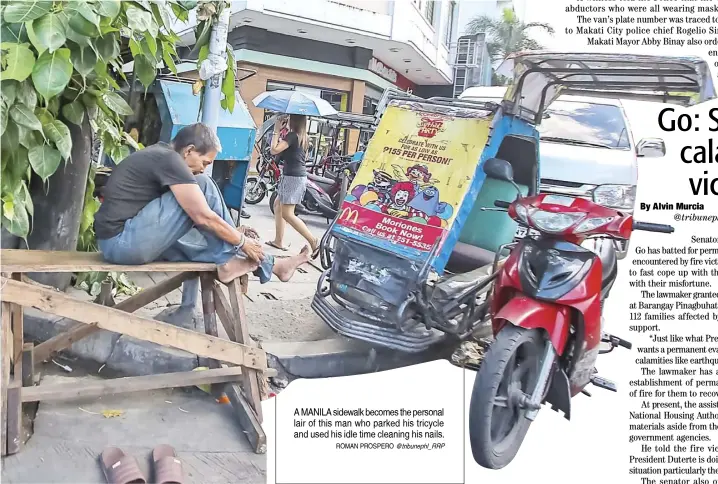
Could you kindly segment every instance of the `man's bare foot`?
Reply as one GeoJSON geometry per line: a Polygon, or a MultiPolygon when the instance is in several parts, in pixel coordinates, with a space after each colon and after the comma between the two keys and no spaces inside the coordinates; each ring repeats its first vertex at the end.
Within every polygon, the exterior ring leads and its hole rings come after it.
{"type": "Polygon", "coordinates": [[[260,264],[258,263],[246,258],[237,257],[233,257],[226,263],[217,267],[218,277],[219,280],[224,283],[228,283],[240,276],[247,274],[256,270],[260,264]]]}
{"type": "Polygon", "coordinates": [[[281,282],[288,282],[295,272],[298,267],[305,263],[309,262],[311,257],[310,246],[304,246],[298,255],[280,259],[275,259],[275,263],[273,267],[273,273],[281,282]]]}

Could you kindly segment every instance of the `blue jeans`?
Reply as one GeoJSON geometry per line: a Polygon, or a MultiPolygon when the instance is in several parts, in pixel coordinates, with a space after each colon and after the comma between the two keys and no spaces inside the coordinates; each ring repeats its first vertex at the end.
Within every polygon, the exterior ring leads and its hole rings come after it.
{"type": "MultiPolygon", "coordinates": [[[[138,265],[160,260],[178,262],[202,262],[222,265],[235,256],[246,257],[239,247],[227,243],[209,231],[195,227],[193,222],[179,204],[172,192],[169,191],[147,204],[135,217],[126,221],[122,232],[111,239],[99,239],[98,244],[104,258],[111,263],[129,265],[138,265]]],[[[217,185],[209,176],[202,174],[196,177],[199,186],[204,194],[210,208],[229,224],[235,226],[217,185]]],[[[274,257],[267,254],[255,273],[259,278],[261,283],[266,283],[271,279],[274,257]]]]}

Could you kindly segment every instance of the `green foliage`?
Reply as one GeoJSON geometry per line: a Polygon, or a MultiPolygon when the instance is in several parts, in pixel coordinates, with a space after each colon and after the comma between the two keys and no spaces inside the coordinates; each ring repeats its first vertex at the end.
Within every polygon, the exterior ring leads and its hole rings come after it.
{"type": "MultiPolygon", "coordinates": [[[[209,55],[209,48],[211,29],[213,23],[224,9],[229,7],[229,3],[225,1],[200,0],[199,2],[180,2],[196,5],[197,26],[195,28],[195,44],[192,50],[198,57],[197,66],[198,70],[209,55]]],[[[221,86],[221,91],[224,97],[220,102],[222,108],[232,113],[236,102],[236,81],[237,69],[236,62],[231,45],[227,44],[226,53],[228,68],[223,75],[221,86]]],[[[199,81],[195,85],[194,93],[204,97],[205,82],[199,81]]]]}
{"type": "Polygon", "coordinates": [[[505,9],[499,19],[484,15],[474,18],[467,24],[467,34],[474,34],[482,32],[486,34],[487,49],[491,58],[495,61],[503,59],[510,54],[527,50],[538,50],[542,48],[540,44],[531,37],[531,30],[536,29],[542,30],[552,36],[555,32],[550,24],[536,22],[528,23],[521,21],[511,9],[505,9]]]}
{"type": "MultiPolygon", "coordinates": [[[[144,1],[92,0],[47,1],[30,0],[4,3],[0,8],[0,71],[2,98],[0,102],[0,143],[2,151],[1,217],[3,226],[12,234],[26,239],[31,227],[33,206],[28,187],[32,174],[47,182],[64,161],[71,161],[72,144],[71,125],[79,126],[88,121],[95,135],[102,139],[105,152],[118,162],[127,155],[134,140],[121,134],[124,116],[132,114],[131,108],[117,92],[118,82],[125,77],[120,56],[121,36],[130,38],[131,46],[141,45],[140,50],[132,49],[138,78],[146,88],[155,80],[157,64],[162,60],[171,69],[175,69],[177,35],[171,30],[172,17],[188,18],[188,2],[173,0],[144,1]]],[[[93,244],[92,220],[99,204],[88,191],[80,236],[80,246],[96,249],[93,244]]]]}

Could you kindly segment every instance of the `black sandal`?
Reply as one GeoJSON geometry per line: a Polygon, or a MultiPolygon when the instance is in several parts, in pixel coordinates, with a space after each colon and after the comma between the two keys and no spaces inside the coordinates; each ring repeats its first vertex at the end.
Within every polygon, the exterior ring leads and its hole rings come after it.
{"type": "Polygon", "coordinates": [[[267,245],[273,248],[284,251],[288,251],[289,250],[288,247],[285,247],[279,246],[272,241],[267,241],[266,244],[267,245]]]}
{"type": "Polygon", "coordinates": [[[321,240],[317,238],[318,239],[315,239],[317,243],[317,247],[313,250],[311,256],[311,260],[315,260],[319,256],[321,248],[321,240]]]}

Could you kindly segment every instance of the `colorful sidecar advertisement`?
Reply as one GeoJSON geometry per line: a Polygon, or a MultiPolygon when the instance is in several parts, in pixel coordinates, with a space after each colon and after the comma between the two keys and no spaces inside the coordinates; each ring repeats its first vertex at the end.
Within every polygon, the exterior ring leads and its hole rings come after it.
{"type": "Polygon", "coordinates": [[[491,118],[459,117],[438,113],[421,111],[404,105],[390,105],[385,112],[375,134],[369,144],[363,161],[343,204],[337,221],[338,231],[347,233],[395,252],[407,252],[401,248],[409,248],[411,253],[430,251],[437,239],[444,236],[452,224],[465,194],[469,188],[482,150],[488,139],[491,118]]]}

